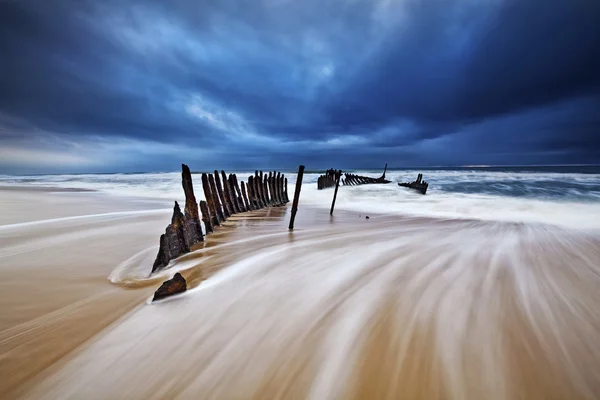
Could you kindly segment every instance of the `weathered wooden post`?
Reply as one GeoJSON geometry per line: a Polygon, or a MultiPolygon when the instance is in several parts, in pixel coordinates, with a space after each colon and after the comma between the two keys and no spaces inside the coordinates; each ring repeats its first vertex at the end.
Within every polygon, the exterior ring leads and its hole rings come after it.
{"type": "MultiPolygon", "coordinates": [[[[271,205],[271,200],[269,196],[268,183],[268,177],[266,173],[263,176],[263,188],[262,186],[264,199],[266,205],[269,206],[271,205]]],[[[262,176],[262,172],[261,170],[261,174],[262,176]]]]}
{"type": "Polygon", "coordinates": [[[201,202],[200,200],[200,208],[202,216],[202,221],[204,222],[206,233],[207,234],[214,232],[213,226],[209,209],[208,204],[206,201],[202,200],[201,202]]]}
{"type": "Polygon", "coordinates": [[[274,172],[274,189],[273,189],[276,200],[275,201],[278,206],[281,206],[283,202],[282,203],[281,192],[281,173],[279,172],[274,172]]]}
{"type": "Polygon", "coordinates": [[[237,177],[234,173],[232,176],[232,180],[234,188],[234,193],[236,193],[236,197],[238,204],[239,209],[240,208],[241,212],[243,212],[247,211],[247,207],[245,205],[242,195],[240,187],[238,182],[237,177]]]}
{"type": "Polygon", "coordinates": [[[221,220],[219,214],[220,214],[217,209],[214,203],[214,199],[215,197],[213,192],[209,183],[208,175],[204,172],[202,175],[202,184],[204,193],[209,210],[212,215],[212,227],[220,225],[221,220]]]}
{"type": "Polygon", "coordinates": [[[259,210],[265,207],[264,201],[263,203],[261,193],[262,179],[259,177],[258,170],[255,170],[255,173],[253,181],[254,187],[253,187],[256,198],[257,200],[259,210]]]}
{"type": "Polygon", "coordinates": [[[290,220],[289,229],[293,230],[294,226],[294,222],[298,207],[298,203],[301,189],[304,170],[306,166],[300,165],[299,168],[297,177],[295,190],[293,203],[291,212],[291,216],[290,220]]]}
{"type": "Polygon", "coordinates": [[[386,162],[384,169],[383,175],[382,175],[381,179],[385,179],[386,175],[387,167],[388,164],[386,162]]]}
{"type": "Polygon", "coordinates": [[[335,180],[336,181],[333,199],[330,211],[330,215],[334,214],[333,213],[337,195],[338,191],[341,174],[341,170],[336,173],[335,180]]]}
{"type": "Polygon", "coordinates": [[[263,191],[266,203],[266,204],[270,206],[272,202],[272,193],[269,193],[270,188],[269,187],[269,176],[265,172],[263,179],[263,191]]]}
{"type": "Polygon", "coordinates": [[[188,166],[182,163],[182,186],[184,191],[186,203],[184,209],[184,228],[185,238],[188,248],[199,242],[204,240],[200,222],[198,207],[194,193],[191,172],[188,166]]]}
{"type": "Polygon", "coordinates": [[[288,181],[286,177],[284,180],[284,197],[285,203],[288,203],[289,201],[288,193],[287,189],[288,183],[288,181]]]}
{"type": "Polygon", "coordinates": [[[236,197],[238,204],[238,206],[242,212],[248,211],[248,207],[240,189],[239,183],[238,182],[237,177],[235,174],[231,174],[230,179],[232,180],[232,184],[234,188],[234,192],[236,193],[236,197]]]}
{"type": "Polygon", "coordinates": [[[221,222],[226,220],[226,217],[224,205],[221,204],[215,180],[213,174],[209,174],[208,177],[213,197],[213,203],[215,208],[215,212],[218,216],[221,222]]]}
{"type": "Polygon", "coordinates": [[[257,174],[253,176],[252,185],[253,193],[256,205],[256,210],[262,209],[264,205],[262,204],[259,193],[258,176],[257,174]]]}
{"type": "Polygon", "coordinates": [[[254,186],[254,178],[251,174],[248,179],[248,183],[247,185],[249,200],[251,207],[252,210],[256,210],[259,209],[258,202],[257,204],[254,186]]]}
{"type": "Polygon", "coordinates": [[[221,173],[223,182],[224,194],[227,202],[231,210],[232,215],[240,212],[238,210],[232,194],[232,192],[229,181],[226,174],[224,170],[222,170],[221,173]]]}
{"type": "Polygon", "coordinates": [[[227,182],[227,186],[229,193],[230,202],[232,203],[232,209],[233,207],[235,213],[237,213],[241,212],[239,205],[237,201],[237,197],[235,191],[231,174],[227,175],[222,171],[223,175],[224,173],[224,178],[227,182]]]}
{"type": "Polygon", "coordinates": [[[281,200],[279,194],[279,187],[280,173],[279,173],[275,171],[273,173],[273,195],[275,199],[274,200],[275,205],[280,206],[281,204],[281,200]]]}
{"type": "Polygon", "coordinates": [[[229,218],[232,214],[232,210],[227,200],[225,194],[224,196],[223,188],[221,185],[219,173],[216,169],[213,174],[214,176],[214,180],[216,184],[218,196],[220,200],[223,210],[223,212],[226,218],[229,218]]]}
{"type": "Polygon", "coordinates": [[[274,188],[274,173],[271,171],[269,171],[268,178],[268,187],[270,194],[271,205],[277,205],[276,200],[274,188]]]}
{"type": "Polygon", "coordinates": [[[267,174],[265,172],[263,175],[263,171],[260,171],[262,179],[263,179],[263,188],[262,186],[263,191],[263,195],[265,203],[268,206],[270,206],[270,200],[268,190],[267,174]]]}
{"type": "Polygon", "coordinates": [[[247,196],[246,187],[245,189],[245,184],[242,180],[241,185],[241,187],[242,197],[245,204],[246,210],[249,211],[253,210],[253,208],[252,204],[249,200],[247,196]]]}

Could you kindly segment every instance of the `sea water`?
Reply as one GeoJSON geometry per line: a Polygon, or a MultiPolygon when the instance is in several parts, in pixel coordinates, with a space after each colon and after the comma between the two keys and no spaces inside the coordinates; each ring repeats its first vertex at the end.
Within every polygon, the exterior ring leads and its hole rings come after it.
{"type": "MultiPolygon", "coordinates": [[[[446,218],[459,218],[523,222],[541,222],[579,229],[600,230],[600,166],[548,166],[542,167],[484,167],[388,169],[385,177],[393,183],[341,187],[336,202],[337,209],[368,213],[427,216],[446,218]],[[398,186],[397,182],[414,181],[418,173],[423,173],[425,179],[430,185],[426,195],[398,186]]],[[[115,195],[164,201],[164,207],[170,207],[173,200],[183,201],[180,172],[159,173],[48,175],[22,176],[0,176],[0,185],[30,185],[93,190],[115,195]]],[[[324,171],[307,169],[304,175],[300,205],[329,208],[333,195],[333,189],[317,190],[317,179],[324,171]]],[[[344,171],[364,176],[379,177],[383,171],[379,169],[349,170],[344,171]]],[[[288,193],[292,198],[296,179],[296,171],[284,171],[288,181],[288,193]]],[[[197,200],[203,199],[199,172],[194,174],[197,200]]],[[[254,171],[226,171],[230,173],[236,173],[240,181],[245,181],[254,171]]]]}

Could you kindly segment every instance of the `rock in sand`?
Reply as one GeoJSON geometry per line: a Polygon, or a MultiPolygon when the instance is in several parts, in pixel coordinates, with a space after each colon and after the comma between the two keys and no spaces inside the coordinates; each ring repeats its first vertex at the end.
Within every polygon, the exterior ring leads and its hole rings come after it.
{"type": "Polygon", "coordinates": [[[153,301],[159,300],[173,295],[179,293],[186,291],[187,287],[185,278],[178,272],[172,277],[172,279],[165,281],[158,289],[154,294],[153,301]]]}

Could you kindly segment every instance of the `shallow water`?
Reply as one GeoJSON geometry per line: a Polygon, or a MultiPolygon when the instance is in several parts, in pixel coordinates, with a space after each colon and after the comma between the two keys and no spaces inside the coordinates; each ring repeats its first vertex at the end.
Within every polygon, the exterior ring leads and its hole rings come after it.
{"type": "MultiPolygon", "coordinates": [[[[272,229],[285,223],[283,216],[264,221],[258,226],[238,225],[223,247],[200,249],[187,259],[201,263],[208,253],[225,267],[203,282],[194,268],[183,270],[195,287],[183,295],[154,304],[141,306],[72,357],[27,393],[25,398],[215,398],[303,398],[326,399],[342,398],[525,399],[552,399],[597,398],[600,388],[600,292],[600,241],[595,237],[547,226],[473,221],[449,221],[415,218],[372,217],[368,221],[351,213],[342,213],[335,221],[327,221],[326,214],[316,211],[312,227],[302,227],[289,234],[284,231],[273,234],[272,229]]],[[[135,268],[134,259],[119,268],[135,268]]]]}
{"type": "MultiPolygon", "coordinates": [[[[276,208],[236,216],[166,270],[150,277],[159,237],[170,219],[170,196],[181,196],[179,174],[161,174],[156,181],[145,175],[111,176],[102,184],[79,176],[61,184],[57,177],[39,179],[36,191],[3,191],[0,206],[6,215],[0,221],[0,390],[6,398],[47,399],[275,398],[350,399],[596,399],[600,390],[600,242],[593,182],[597,175],[572,176],[589,186],[586,199],[577,195],[568,199],[514,194],[446,192],[444,185],[475,181],[463,172],[431,171],[432,191],[424,197],[393,184],[341,188],[333,218],[328,213],[332,190],[316,191],[316,174],[307,174],[294,232],[288,232],[289,207],[276,208]],[[154,289],[179,269],[189,283],[187,293],[153,304],[149,302],[154,289]],[[92,193],[48,192],[38,188],[48,185],[94,189],[92,193]]],[[[389,178],[403,180],[405,172],[395,170],[389,178]]],[[[493,171],[489,180],[530,179],[500,177],[493,171]]],[[[477,179],[488,179],[479,171],[477,179]]]]}

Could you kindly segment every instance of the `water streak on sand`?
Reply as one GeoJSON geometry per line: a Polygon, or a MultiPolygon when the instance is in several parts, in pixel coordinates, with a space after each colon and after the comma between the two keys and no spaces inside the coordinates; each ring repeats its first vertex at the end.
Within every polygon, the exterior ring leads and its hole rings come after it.
{"type": "MultiPolygon", "coordinates": [[[[492,222],[373,217],[368,221],[347,215],[331,225],[323,224],[289,234],[268,234],[268,228],[252,227],[256,234],[250,241],[233,232],[226,242],[191,253],[186,262],[200,262],[209,255],[212,264],[228,265],[204,281],[191,279],[195,288],[180,296],[148,306],[142,306],[46,375],[45,379],[23,395],[27,398],[200,398],[211,399],[234,398],[329,398],[534,399],[594,399],[600,391],[600,292],[600,242],[597,237],[547,226],[492,222]]],[[[134,257],[119,268],[134,267],[141,257],[134,257]]],[[[183,273],[193,278],[194,267],[183,273]]]]}

